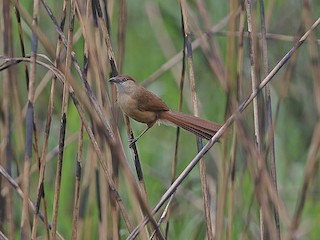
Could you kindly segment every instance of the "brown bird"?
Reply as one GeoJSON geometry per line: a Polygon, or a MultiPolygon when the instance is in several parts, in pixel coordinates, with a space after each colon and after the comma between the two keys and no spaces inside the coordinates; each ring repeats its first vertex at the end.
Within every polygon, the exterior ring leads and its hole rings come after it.
{"type": "Polygon", "coordinates": [[[210,140],[217,131],[218,131],[221,126],[219,124],[190,115],[179,112],[171,111],[165,103],[157,96],[139,84],[131,77],[127,75],[119,75],[108,80],[116,85],[118,96],[117,101],[123,112],[129,117],[139,122],[147,124],[147,128],[136,138],[131,141],[130,146],[135,142],[149,129],[157,122],[171,123],[180,127],[198,136],[210,140]]]}

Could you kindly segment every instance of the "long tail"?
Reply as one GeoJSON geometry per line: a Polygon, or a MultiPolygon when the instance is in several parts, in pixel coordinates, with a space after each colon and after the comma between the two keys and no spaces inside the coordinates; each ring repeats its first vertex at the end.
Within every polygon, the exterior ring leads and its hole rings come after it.
{"type": "Polygon", "coordinates": [[[201,119],[201,118],[186,114],[179,112],[175,112],[168,110],[170,111],[165,111],[161,113],[160,119],[171,122],[172,123],[186,130],[195,134],[196,135],[206,139],[211,139],[214,134],[219,130],[221,126],[220,125],[207,120],[201,119]]]}

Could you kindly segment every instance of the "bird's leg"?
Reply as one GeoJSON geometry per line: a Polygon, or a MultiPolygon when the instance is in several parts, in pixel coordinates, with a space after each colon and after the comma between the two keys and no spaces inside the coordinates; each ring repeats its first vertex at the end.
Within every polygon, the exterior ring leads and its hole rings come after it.
{"type": "Polygon", "coordinates": [[[129,146],[131,149],[133,145],[136,141],[137,143],[137,141],[144,133],[148,131],[151,127],[149,124],[146,129],[137,137],[133,139],[130,139],[129,142],[129,146]]]}

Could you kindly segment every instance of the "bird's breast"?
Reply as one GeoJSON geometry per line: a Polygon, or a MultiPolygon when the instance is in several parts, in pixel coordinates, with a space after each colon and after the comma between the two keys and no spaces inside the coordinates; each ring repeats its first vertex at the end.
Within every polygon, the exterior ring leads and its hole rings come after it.
{"type": "Polygon", "coordinates": [[[118,103],[123,112],[128,116],[133,119],[139,122],[146,123],[146,124],[150,123],[154,123],[157,119],[157,115],[153,112],[149,111],[143,111],[139,110],[138,106],[138,102],[129,95],[125,94],[124,94],[119,98],[118,99],[118,103]]]}

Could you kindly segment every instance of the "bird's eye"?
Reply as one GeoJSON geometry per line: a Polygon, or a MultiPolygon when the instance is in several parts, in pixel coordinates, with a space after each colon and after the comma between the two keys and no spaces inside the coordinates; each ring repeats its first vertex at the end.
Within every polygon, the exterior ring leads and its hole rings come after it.
{"type": "Polygon", "coordinates": [[[120,84],[121,84],[125,83],[128,79],[125,77],[123,77],[120,82],[120,84]]]}

